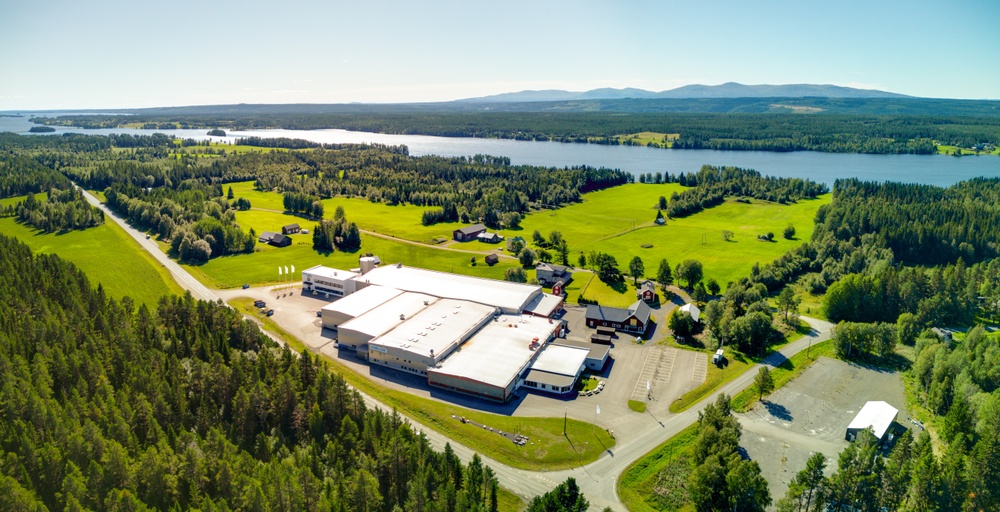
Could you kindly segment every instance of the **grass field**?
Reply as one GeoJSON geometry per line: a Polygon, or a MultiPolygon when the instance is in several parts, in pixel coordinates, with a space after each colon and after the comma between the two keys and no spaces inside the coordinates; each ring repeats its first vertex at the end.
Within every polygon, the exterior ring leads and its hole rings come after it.
{"type": "Polygon", "coordinates": [[[698,436],[698,424],[694,423],[653,450],[647,455],[631,464],[621,475],[617,483],[617,494],[628,510],[635,512],[670,510],[693,511],[693,506],[689,503],[690,497],[686,489],[688,475],[691,471],[690,450],[698,436]]]}
{"type": "Polygon", "coordinates": [[[672,141],[678,139],[680,134],[676,133],[669,134],[654,132],[640,132],[640,133],[620,135],[616,137],[619,142],[623,143],[627,140],[631,140],[636,144],[646,146],[651,143],[656,147],[672,147],[672,141]]]}
{"type": "Polygon", "coordinates": [[[116,224],[110,220],[98,227],[58,234],[44,234],[26,225],[19,224],[12,218],[0,218],[0,232],[8,236],[15,236],[37,253],[55,254],[75,264],[86,273],[93,286],[101,283],[109,295],[118,298],[129,296],[136,302],[154,306],[163,294],[180,294],[184,291],[175,283],[166,270],[147,253],[116,224]]]}
{"type": "MultiPolygon", "coordinates": [[[[938,145],[937,150],[938,154],[949,155],[953,155],[957,150],[963,156],[977,156],[977,151],[966,148],[958,148],[957,146],[943,145],[938,145]]],[[[988,152],[984,151],[979,151],[978,156],[993,156],[1000,155],[1000,147],[995,147],[992,151],[988,152]]]]}
{"type": "MultiPolygon", "coordinates": [[[[523,469],[548,471],[569,468],[593,462],[606,450],[614,446],[615,442],[605,430],[596,428],[592,424],[576,420],[568,421],[567,436],[563,435],[563,418],[512,417],[475,411],[428,398],[419,397],[406,392],[383,387],[333,359],[321,355],[333,370],[341,374],[350,385],[421,423],[453,439],[460,439],[466,446],[508,465],[523,469]],[[519,432],[532,439],[526,446],[520,447],[494,433],[458,421],[452,416],[461,416],[506,432],[519,432]]],[[[235,299],[229,304],[257,319],[269,330],[298,351],[303,350],[303,344],[253,308],[251,299],[235,299]]]]}
{"type": "MultiPolygon", "coordinates": [[[[466,225],[461,223],[444,223],[431,226],[422,226],[421,221],[423,212],[434,208],[411,205],[402,205],[392,206],[382,203],[375,203],[359,198],[338,197],[324,200],[325,217],[332,218],[337,206],[343,206],[347,219],[358,224],[360,229],[389,235],[404,239],[431,244],[436,237],[451,240],[453,230],[466,225]]],[[[276,192],[261,192],[253,189],[253,182],[240,182],[227,185],[232,187],[236,197],[242,197],[249,200],[253,208],[283,211],[283,195],[276,192]]],[[[467,245],[470,250],[489,250],[479,247],[477,242],[473,244],[463,244],[464,249],[467,245]]],[[[315,221],[304,221],[303,227],[311,228],[315,221]]],[[[498,246],[483,244],[490,249],[494,249],[498,246]]]]}
{"type": "MultiPolygon", "coordinates": [[[[571,247],[570,264],[575,264],[579,252],[600,251],[614,255],[623,269],[636,254],[644,260],[647,275],[653,275],[660,260],[666,258],[674,266],[684,259],[693,258],[702,261],[706,278],[714,278],[723,286],[747,274],[755,262],[768,263],[811,236],[815,211],[830,200],[829,196],[788,206],[759,202],[751,204],[729,202],[687,218],[669,221],[666,226],[653,226],[658,198],[684,189],[676,184],[630,184],[585,195],[584,202],[556,210],[537,211],[526,216],[520,230],[500,230],[506,237],[520,235],[530,240],[534,229],[547,236],[552,231],[560,231],[571,247]],[[779,236],[772,242],[758,242],[756,236],[768,231],[779,233],[791,222],[798,229],[798,240],[785,240],[779,236]],[[736,234],[730,242],[722,241],[721,230],[731,230],[736,234]]],[[[476,242],[447,245],[452,251],[441,251],[439,247],[405,243],[409,241],[430,242],[436,238],[449,239],[457,223],[422,226],[419,218],[426,208],[409,205],[391,206],[355,198],[334,198],[323,201],[329,218],[337,205],[343,206],[348,217],[363,230],[383,234],[389,238],[363,234],[362,252],[372,252],[386,262],[397,262],[431,269],[500,279],[505,269],[517,264],[507,257],[490,269],[480,259],[488,252],[500,252],[501,246],[476,242]],[[480,263],[473,268],[468,260],[475,255],[480,263]]],[[[226,289],[245,283],[265,283],[277,281],[277,265],[295,265],[298,270],[320,264],[343,268],[356,267],[357,253],[318,254],[311,249],[311,235],[293,236],[293,246],[279,249],[263,246],[253,254],[214,259],[203,265],[188,268],[207,285],[226,289]]],[[[283,211],[281,193],[253,191],[252,182],[231,183],[235,196],[247,198],[255,209],[237,213],[237,221],[246,229],[277,231],[283,224],[298,223],[310,230],[315,222],[277,212],[283,211]]],[[[609,305],[626,305],[635,301],[630,285],[614,289],[579,274],[567,291],[570,301],[582,295],[609,305]]]]}

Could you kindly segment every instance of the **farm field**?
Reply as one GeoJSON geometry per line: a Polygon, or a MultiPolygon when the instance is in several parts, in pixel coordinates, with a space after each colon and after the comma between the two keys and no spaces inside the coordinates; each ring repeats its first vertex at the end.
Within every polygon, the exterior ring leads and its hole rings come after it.
{"type": "MultiPolygon", "coordinates": [[[[279,248],[258,244],[258,250],[252,254],[243,254],[212,259],[206,263],[198,265],[184,264],[185,268],[206,285],[217,288],[234,288],[246,283],[278,283],[277,266],[294,266],[299,271],[320,264],[337,268],[348,269],[357,267],[359,254],[370,252],[380,257],[385,264],[400,262],[429,269],[496,279],[502,279],[506,269],[518,263],[512,259],[501,259],[499,263],[490,268],[483,261],[483,254],[476,254],[478,265],[472,266],[470,260],[474,253],[444,250],[428,246],[363,234],[361,252],[320,253],[312,249],[312,234],[292,235],[293,244],[289,247],[279,248]]],[[[250,210],[237,213],[237,222],[246,230],[252,228],[259,233],[265,230],[279,232],[282,225],[293,223],[313,227],[309,222],[303,223],[301,218],[269,211],[250,210]]]]}
{"type": "MultiPolygon", "coordinates": [[[[118,298],[129,296],[137,303],[154,306],[163,294],[180,294],[184,291],[176,284],[167,271],[142,249],[114,222],[108,221],[103,225],[80,231],[45,234],[9,218],[0,218],[0,232],[8,236],[13,236],[29,246],[35,253],[56,254],[73,263],[86,273],[93,287],[101,283],[109,295],[118,298]]],[[[23,196],[0,201],[0,206],[23,200],[23,196]]]]}
{"type": "MultiPolygon", "coordinates": [[[[435,208],[412,205],[402,205],[392,206],[382,203],[373,203],[363,198],[334,197],[323,201],[326,218],[332,218],[337,206],[342,206],[348,219],[358,224],[359,228],[400,238],[425,243],[432,243],[435,238],[451,239],[454,230],[465,225],[461,223],[444,223],[431,226],[422,226],[421,221],[423,211],[435,208]]],[[[282,194],[275,192],[262,192],[253,189],[253,181],[230,183],[236,198],[242,197],[249,200],[253,208],[284,211],[282,194]]],[[[300,218],[298,222],[305,228],[309,229],[317,222],[300,218]]]]}
{"type": "MultiPolygon", "coordinates": [[[[754,263],[766,264],[811,236],[816,209],[830,201],[830,195],[789,206],[755,201],[751,204],[728,202],[686,218],[668,221],[666,226],[654,225],[657,199],[685,189],[677,184],[631,184],[585,195],[585,202],[558,209],[527,214],[519,230],[500,230],[507,237],[520,235],[530,242],[534,229],[546,236],[552,231],[560,231],[570,246],[570,263],[574,265],[580,252],[600,251],[614,255],[623,271],[636,254],[643,259],[648,277],[654,275],[660,260],[666,258],[673,267],[685,259],[698,259],[703,263],[705,279],[714,278],[722,286],[749,273],[754,263]],[[796,240],[784,240],[779,233],[790,223],[797,227],[796,240]],[[756,236],[769,231],[778,234],[772,242],[758,242],[756,236]],[[722,239],[722,230],[732,231],[735,235],[729,243],[722,239]]],[[[419,217],[426,208],[409,205],[390,206],[357,198],[334,198],[323,201],[329,218],[337,205],[343,206],[348,219],[357,223],[361,229],[401,240],[363,234],[362,252],[377,254],[384,262],[396,262],[433,269],[501,279],[505,270],[517,263],[506,257],[495,267],[486,267],[481,259],[487,252],[502,252],[503,244],[451,243],[446,253],[435,247],[406,243],[410,240],[426,243],[437,237],[451,239],[451,231],[462,224],[456,223],[421,226],[419,217]],[[480,263],[471,267],[469,260],[475,254],[480,263]]],[[[320,263],[341,268],[356,267],[357,253],[319,254],[311,249],[311,235],[293,236],[293,246],[279,249],[260,245],[258,253],[215,259],[203,265],[188,266],[192,272],[210,286],[225,288],[239,286],[245,282],[258,283],[277,281],[276,266],[293,264],[301,270],[320,263]]],[[[277,231],[283,224],[296,223],[309,230],[316,222],[283,213],[281,193],[254,191],[251,182],[231,183],[235,196],[249,199],[254,209],[237,213],[237,221],[246,229],[277,231]]],[[[575,280],[567,290],[571,302],[582,296],[600,300],[602,304],[627,305],[635,300],[630,280],[619,292],[598,281],[575,280]]]]}

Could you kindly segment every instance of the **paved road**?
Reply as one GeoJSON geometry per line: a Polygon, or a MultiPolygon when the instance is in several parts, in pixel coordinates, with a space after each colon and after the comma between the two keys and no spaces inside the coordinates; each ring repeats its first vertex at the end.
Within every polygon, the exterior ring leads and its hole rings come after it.
{"type": "MultiPolygon", "coordinates": [[[[660,426],[632,439],[617,438],[617,445],[598,460],[581,468],[549,472],[520,470],[480,455],[484,462],[494,470],[502,486],[526,499],[547,492],[570,476],[575,478],[595,511],[609,506],[614,510],[625,510],[616,493],[616,483],[619,476],[629,465],[697,420],[699,412],[721,392],[731,396],[750,386],[760,365],[756,365],[683,413],[664,415],[656,419],[660,426]]],[[[103,210],[106,216],[117,223],[168,270],[181,287],[190,291],[195,298],[212,301],[220,299],[216,291],[206,287],[161,251],[158,245],[112,212],[88,191],[83,192],[88,201],[103,210]]],[[[802,317],[814,329],[811,333],[766,358],[762,364],[773,368],[788,358],[814,344],[828,339],[833,324],[817,319],[802,317]]],[[[456,441],[447,438],[408,417],[414,429],[423,432],[434,447],[441,449],[448,441],[462,460],[468,462],[475,452],[456,441]]],[[[362,394],[368,406],[390,411],[391,408],[369,396],[362,394]]],[[[635,415],[637,421],[649,421],[641,415],[635,415]]]]}
{"type": "Polygon", "coordinates": [[[176,282],[183,288],[190,291],[195,299],[210,301],[215,301],[219,299],[218,295],[204,285],[163,252],[154,240],[146,238],[146,234],[130,226],[127,221],[116,214],[89,192],[81,188],[82,193],[89,203],[101,209],[104,213],[106,219],[111,219],[118,224],[162,265],[168,270],[176,282]]]}

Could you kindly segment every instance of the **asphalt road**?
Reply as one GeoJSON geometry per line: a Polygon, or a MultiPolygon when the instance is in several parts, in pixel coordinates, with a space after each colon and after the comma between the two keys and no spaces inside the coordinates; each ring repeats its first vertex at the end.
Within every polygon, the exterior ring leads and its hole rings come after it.
{"type": "MultiPolygon", "coordinates": [[[[617,438],[617,445],[596,461],[580,468],[548,472],[517,469],[480,455],[484,462],[494,470],[502,486],[526,499],[549,491],[568,477],[574,477],[591,505],[591,510],[601,510],[607,507],[622,511],[627,510],[617,497],[616,480],[629,465],[697,420],[699,412],[721,392],[733,396],[751,385],[758,368],[763,365],[774,367],[811,345],[828,339],[833,324],[817,319],[800,317],[812,326],[813,331],[795,342],[791,343],[723,386],[715,393],[682,413],[665,415],[657,419],[659,426],[631,439],[617,438]]],[[[152,239],[146,239],[145,233],[135,229],[111,211],[94,196],[84,189],[83,194],[90,203],[102,209],[106,216],[117,223],[171,273],[176,282],[198,299],[213,301],[221,299],[215,291],[205,286],[164,253],[152,239]]],[[[435,448],[442,449],[448,441],[462,460],[468,462],[475,452],[457,441],[447,438],[408,417],[414,429],[423,433],[435,448]]],[[[369,396],[362,394],[368,406],[390,411],[391,408],[369,396]]],[[[649,421],[644,416],[636,414],[636,420],[649,421]]]]}

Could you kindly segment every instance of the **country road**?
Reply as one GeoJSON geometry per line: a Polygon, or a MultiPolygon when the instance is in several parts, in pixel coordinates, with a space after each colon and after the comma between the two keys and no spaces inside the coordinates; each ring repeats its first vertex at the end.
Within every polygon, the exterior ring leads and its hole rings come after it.
{"type": "MultiPolygon", "coordinates": [[[[750,386],[760,365],[755,365],[732,381],[724,385],[713,394],[682,413],[665,415],[657,420],[659,426],[631,439],[619,438],[617,445],[596,461],[581,468],[548,472],[517,469],[480,455],[484,463],[493,469],[503,487],[526,499],[549,491],[568,477],[574,477],[591,505],[591,510],[601,510],[607,507],[620,511],[626,510],[616,494],[617,479],[630,464],[696,421],[699,412],[720,393],[733,395],[750,386]]],[[[123,219],[115,214],[89,192],[82,190],[89,203],[103,210],[106,217],[117,223],[159,262],[166,268],[181,287],[190,291],[195,298],[210,301],[221,300],[219,292],[205,286],[164,253],[154,241],[146,238],[146,234],[133,228],[123,219]]],[[[812,332],[767,357],[762,364],[773,368],[788,358],[814,344],[828,339],[833,324],[813,318],[800,317],[812,326],[812,332]]],[[[446,437],[407,417],[414,429],[423,432],[435,448],[441,449],[449,442],[458,456],[467,463],[475,452],[457,441],[446,437]]],[[[362,393],[368,406],[390,411],[391,408],[371,397],[362,393]]],[[[637,413],[634,420],[648,423],[647,415],[637,413]]]]}

